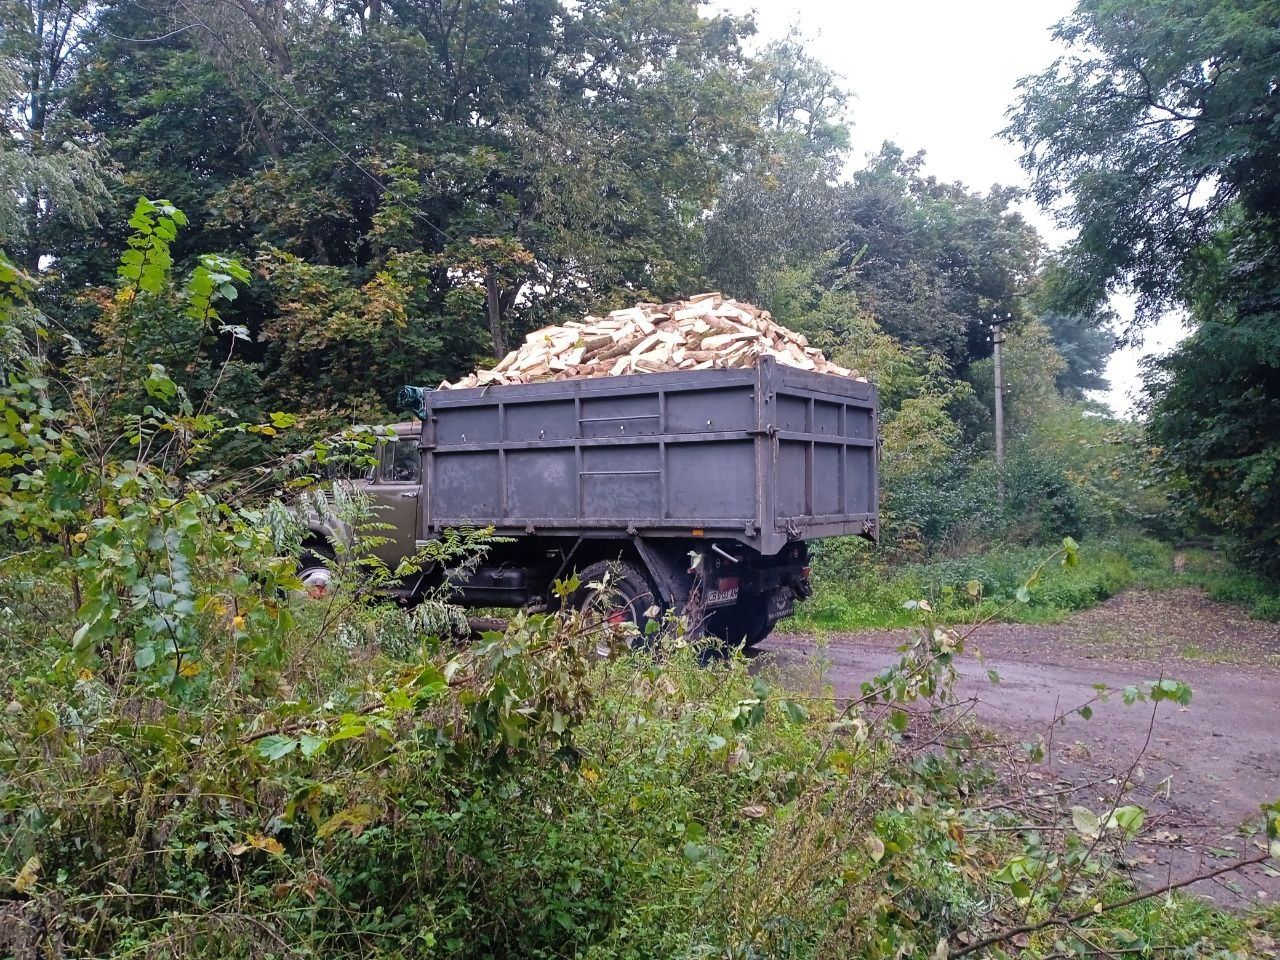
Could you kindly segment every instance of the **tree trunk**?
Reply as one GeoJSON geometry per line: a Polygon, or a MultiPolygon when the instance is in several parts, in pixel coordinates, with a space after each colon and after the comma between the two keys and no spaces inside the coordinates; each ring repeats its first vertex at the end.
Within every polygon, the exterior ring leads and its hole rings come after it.
{"type": "Polygon", "coordinates": [[[501,297],[496,270],[491,264],[486,271],[485,284],[489,326],[495,357],[500,359],[508,353],[503,330],[501,297]]]}

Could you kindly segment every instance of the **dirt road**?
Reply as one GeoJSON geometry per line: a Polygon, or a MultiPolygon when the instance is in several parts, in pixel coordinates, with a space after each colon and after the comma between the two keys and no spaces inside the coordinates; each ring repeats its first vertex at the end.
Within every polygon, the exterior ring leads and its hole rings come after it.
{"type": "MultiPolygon", "coordinates": [[[[960,662],[963,694],[981,697],[976,714],[987,725],[1025,739],[1046,730],[1055,715],[1091,700],[1098,682],[1114,689],[1162,676],[1188,682],[1195,695],[1189,708],[1161,702],[1153,717],[1151,705],[1125,706],[1118,696],[1095,706],[1090,722],[1075,715],[1053,730],[1053,752],[1044,765],[1045,775],[1080,784],[1102,781],[1079,795],[1078,803],[1104,810],[1116,792],[1107,776],[1125,772],[1136,759],[1144,782],[1134,798],[1149,810],[1143,843],[1131,853],[1137,880],[1152,885],[1206,871],[1233,858],[1257,853],[1262,837],[1241,832],[1241,825],[1258,818],[1260,802],[1280,800],[1280,626],[1250,620],[1237,608],[1215,603],[1192,589],[1157,594],[1132,591],[1057,626],[991,625],[981,630],[960,662]],[[1000,683],[992,686],[986,673],[994,667],[1000,683]],[[970,654],[980,649],[985,662],[970,654]]],[[[878,631],[823,637],[777,635],[765,645],[766,655],[797,684],[811,684],[814,659],[829,661],[825,676],[840,696],[856,691],[859,683],[898,658],[894,649],[908,637],[907,631],[878,631]]],[[[1280,899],[1280,871],[1263,867],[1193,888],[1225,905],[1280,899]]]]}

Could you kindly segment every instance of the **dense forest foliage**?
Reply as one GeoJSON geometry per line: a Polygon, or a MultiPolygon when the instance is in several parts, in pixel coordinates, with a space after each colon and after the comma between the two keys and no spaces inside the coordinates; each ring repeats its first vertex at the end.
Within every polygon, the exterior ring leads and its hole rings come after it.
{"type": "MultiPolygon", "coordinates": [[[[1266,0],[1083,0],[1057,31],[1070,52],[1044,75],[1025,80],[1007,135],[1022,144],[1037,193],[1078,229],[1066,250],[1052,251],[1017,211],[1017,190],[942,182],[895,144],[855,144],[850,91],[795,35],[764,43],[750,21],[673,0],[0,0],[0,906],[0,956],[311,958],[1003,956],[1006,945],[1038,955],[1239,956],[1262,927],[1171,895],[1145,900],[1112,867],[1145,815],[1120,792],[1098,814],[1055,792],[1033,830],[1013,823],[992,763],[1027,772],[1045,744],[996,745],[958,721],[953,662],[971,636],[919,595],[936,587],[976,620],[1006,615],[1055,569],[1062,606],[1081,605],[1122,586],[1129,557],[1090,548],[1131,533],[1225,535],[1264,574],[1277,570],[1277,252],[1280,10],[1266,0]],[[849,704],[834,701],[815,659],[812,696],[710,648],[673,617],[646,650],[599,658],[600,611],[520,611],[504,629],[455,642],[460,613],[442,594],[411,610],[378,600],[394,572],[359,552],[337,558],[334,590],[308,597],[298,578],[299,511],[335,459],[367,457],[402,385],[457,377],[547,322],[712,288],[756,302],[879,386],[883,416],[883,546],[834,540],[814,560],[828,590],[806,609],[815,617],[881,591],[917,638],[849,704]],[[1151,371],[1145,420],[1118,420],[1090,399],[1117,339],[1107,295],[1125,287],[1141,296],[1140,323],[1164,308],[1186,309],[1194,334],[1151,371]],[[1005,318],[1006,464],[993,459],[991,317],[1005,318]],[[891,561],[897,580],[854,582],[891,561]]],[[[1087,721],[1096,701],[1185,706],[1191,691],[1165,676],[1053,709],[1087,721]]],[[[472,530],[434,542],[429,562],[465,568],[492,539],[472,530]]],[[[339,486],[328,505],[374,539],[379,521],[339,486]]],[[[1280,856],[1280,807],[1267,809],[1262,860],[1280,856]]],[[[1168,547],[1141,541],[1153,565],[1171,566],[1168,547]]]]}
{"type": "Polygon", "coordinates": [[[1153,364],[1148,378],[1150,431],[1160,471],[1173,480],[1176,499],[1205,521],[1231,532],[1250,561],[1274,576],[1280,569],[1280,437],[1275,430],[1280,396],[1280,170],[1275,161],[1280,143],[1280,6],[1273,2],[1118,2],[1086,0],[1056,30],[1070,52],[1045,73],[1025,81],[1011,134],[1026,147],[1025,161],[1041,203],[1066,201],[1065,218],[1077,237],[1064,253],[1067,281],[1063,300],[1086,312],[1119,286],[1138,294],[1138,326],[1167,308],[1186,310],[1194,332],[1175,351],[1153,364]]]}
{"type": "MultiPolygon", "coordinates": [[[[35,304],[58,332],[48,346],[52,359],[126,352],[137,362],[161,363],[193,399],[216,386],[226,419],[258,422],[285,411],[318,432],[354,421],[385,421],[399,386],[457,377],[539,325],[635,301],[715,288],[761,304],[876,380],[884,398],[888,508],[894,543],[933,547],[972,536],[1080,534],[1156,512],[1160,500],[1136,501],[1110,483],[1118,449],[1136,464],[1144,455],[1131,430],[1084,401],[1114,344],[1105,304],[1078,299],[1072,277],[1015,209],[1017,191],[940,182],[926,173],[925,160],[886,143],[853,175],[848,91],[794,36],[761,44],[750,22],[665,0],[581,4],[185,2],[176,6],[23,0],[6,4],[4,96],[9,134],[0,145],[10,188],[0,195],[0,242],[36,285],[35,304]],[[123,333],[103,312],[122,228],[140,195],[165,198],[187,217],[171,254],[179,266],[211,252],[240,263],[252,275],[220,309],[222,330],[159,321],[123,333]],[[991,456],[992,381],[988,322],[1008,317],[1012,503],[997,504],[991,456]]],[[[229,439],[205,467],[232,472],[269,456],[258,436],[229,439]]]]}

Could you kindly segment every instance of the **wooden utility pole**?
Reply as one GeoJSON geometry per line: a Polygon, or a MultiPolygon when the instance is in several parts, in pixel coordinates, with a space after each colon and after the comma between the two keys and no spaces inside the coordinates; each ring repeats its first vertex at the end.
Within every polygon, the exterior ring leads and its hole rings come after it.
{"type": "Polygon", "coordinates": [[[1004,502],[1006,493],[1004,475],[1005,449],[1004,420],[1004,381],[1002,359],[1002,345],[1004,341],[1003,324],[1009,317],[1008,313],[1003,320],[993,313],[991,328],[991,338],[993,345],[994,380],[995,455],[997,470],[997,491],[1000,502],[1004,502]]]}

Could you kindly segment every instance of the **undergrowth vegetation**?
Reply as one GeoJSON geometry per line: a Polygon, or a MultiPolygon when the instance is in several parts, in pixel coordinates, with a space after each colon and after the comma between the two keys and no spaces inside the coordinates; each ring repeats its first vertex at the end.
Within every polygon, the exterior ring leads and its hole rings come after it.
{"type": "MultiPolygon", "coordinates": [[[[0,721],[0,871],[11,889],[0,911],[0,949],[13,956],[306,958],[525,957],[903,957],[962,953],[991,936],[998,951],[1010,919],[1069,917],[1130,892],[1108,865],[1117,844],[1141,828],[1142,812],[1117,798],[1110,811],[1073,810],[1074,829],[1025,830],[986,797],[1001,756],[954,723],[953,663],[965,639],[922,616],[916,640],[850,704],[832,699],[819,663],[809,677],[783,679],[738,657],[706,668],[694,638],[673,622],[648,647],[609,659],[598,658],[597,611],[528,615],[462,646],[421,632],[418,612],[369,602],[364,580],[350,580],[319,601],[290,591],[277,598],[279,617],[238,622],[233,612],[247,583],[226,564],[196,564],[193,608],[173,613],[191,629],[189,645],[140,664],[136,627],[106,642],[77,647],[68,627],[75,619],[64,584],[36,589],[8,565],[0,594],[17,625],[2,648],[6,706],[0,721]],[[209,596],[230,603],[227,612],[210,614],[209,596]],[[397,656],[380,649],[383,632],[395,638],[397,656]]],[[[1171,899],[1118,908],[1116,916],[1052,924],[1021,942],[1031,956],[1102,942],[1131,951],[1134,943],[1173,944],[1203,957],[1246,941],[1257,925],[1171,899]]],[[[1123,693],[1127,701],[1188,700],[1184,686],[1165,679],[1123,693]]],[[[169,556],[162,536],[144,554],[148,567],[169,556]]]]}
{"type": "Polygon", "coordinates": [[[1024,594],[1019,593],[1043,561],[1043,546],[999,546],[962,556],[891,562],[885,554],[855,540],[833,540],[818,545],[813,561],[815,596],[804,602],[783,630],[890,628],[910,626],[914,615],[903,605],[916,598],[928,598],[940,619],[951,624],[993,619],[1010,622],[1052,623],[1109,598],[1130,587],[1153,589],[1199,587],[1215,600],[1240,604],[1259,620],[1280,620],[1280,590],[1273,581],[1241,569],[1220,555],[1204,549],[1178,549],[1147,536],[1129,534],[1087,540],[1080,552],[1080,562],[1072,567],[1046,568],[1024,594]]]}
{"type": "MultiPolygon", "coordinates": [[[[229,958],[245,960],[574,957],[872,958],[1088,954],[1096,948],[1222,957],[1272,922],[1183,909],[1177,897],[1136,901],[1114,863],[1145,818],[1120,782],[1111,804],[1094,812],[1053,795],[1031,824],[1013,815],[1004,782],[1009,757],[967,723],[953,668],[969,637],[942,625],[928,602],[913,601],[916,631],[896,663],[865,683],[852,699],[837,699],[817,664],[811,677],[774,675],[735,656],[707,667],[702,642],[679,618],[645,639],[605,623],[600,608],[517,614],[503,630],[457,636],[466,620],[443,593],[408,611],[378,598],[392,571],[365,553],[381,526],[338,487],[325,499],[367,537],[337,544],[332,591],[310,596],[296,574],[302,524],[279,493],[319,495],[318,468],[339,455],[358,461],[372,446],[372,430],[313,444],[286,443],[262,469],[235,472],[211,455],[247,437],[268,447],[296,425],[289,413],[241,423],[133,336],[170,317],[174,359],[210,338],[242,339],[217,314],[247,275],[236,262],[204,257],[183,285],[171,278],[169,246],[182,219],[169,203],[141,202],[115,291],[99,303],[110,355],[68,359],[69,377],[49,364],[50,335],[27,299],[28,279],[0,258],[0,561],[0,956],[19,958],[229,958]],[[615,642],[616,658],[599,657],[602,629],[615,642]]],[[[489,532],[448,534],[411,563],[471,564],[489,532]]],[[[1185,685],[1164,677],[1114,693],[1151,710],[1191,700],[1185,685]]],[[[1078,567],[1071,539],[1051,558],[1039,557],[1037,588],[1078,567]]],[[[1265,818],[1269,837],[1280,831],[1280,809],[1265,818]]],[[[1019,762],[1044,755],[1033,742],[1019,762]]],[[[584,585],[561,583],[561,600],[584,585]]]]}

